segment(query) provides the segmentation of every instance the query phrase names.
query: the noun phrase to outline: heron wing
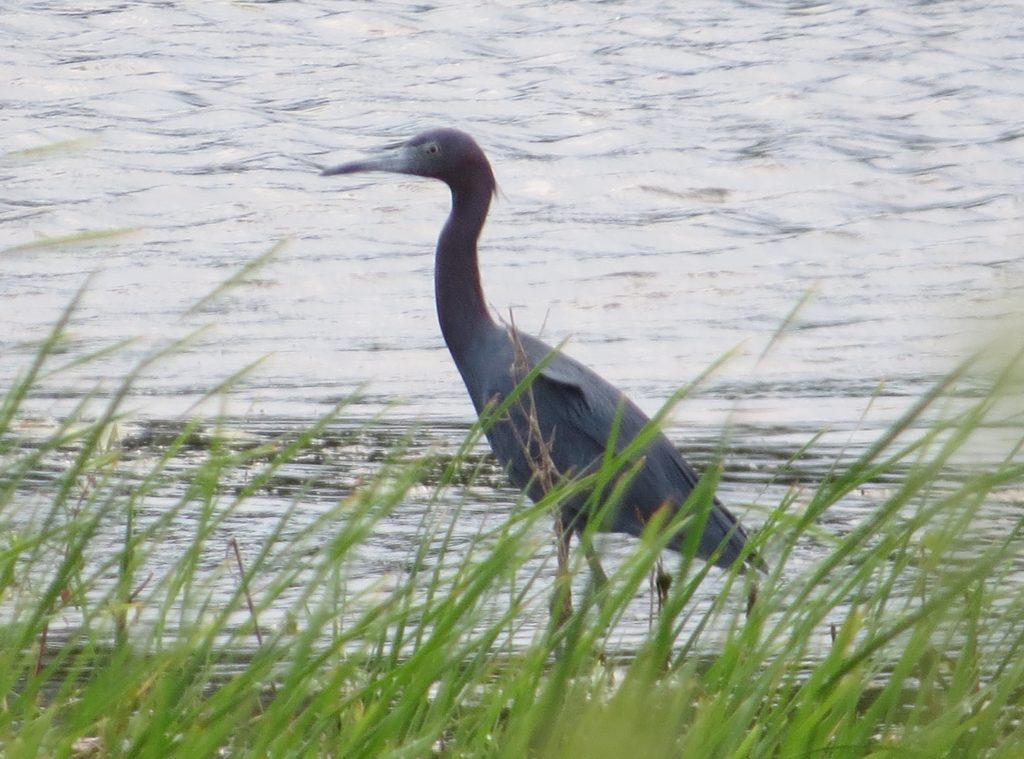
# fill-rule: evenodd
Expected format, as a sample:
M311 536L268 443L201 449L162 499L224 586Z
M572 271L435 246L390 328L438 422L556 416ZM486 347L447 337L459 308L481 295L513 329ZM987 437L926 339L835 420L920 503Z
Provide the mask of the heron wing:
M600 463L613 439L616 453L622 452L650 422L650 418L616 388L587 367L561 352L551 355L553 349L540 341L523 336L523 346L532 366L546 361L531 389L540 429L550 440L551 456L558 471L571 474L591 470ZM639 534L658 509L666 507L676 510L685 502L701 477L664 434L657 431L643 450L644 464L634 475L620 506L612 516L615 530ZM702 533L698 554L706 558L720 551L716 564L730 566L742 551L746 535L735 516L715 498Z

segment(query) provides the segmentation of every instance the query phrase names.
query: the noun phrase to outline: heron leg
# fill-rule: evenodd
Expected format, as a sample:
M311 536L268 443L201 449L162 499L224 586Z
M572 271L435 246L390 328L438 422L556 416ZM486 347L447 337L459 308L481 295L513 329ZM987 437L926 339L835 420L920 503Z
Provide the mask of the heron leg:
M663 561L659 558L655 566L651 571L649 579L651 592L651 598L649 614L649 626L653 627L655 617L660 618L667 603L668 595L672 580L672 576L665 570Z
M571 593L571 576L569 570L570 545L572 532L566 526L562 513L556 513L554 523L554 528L557 545L557 567L554 593L552 598L551 613L557 627L564 625L572 615L573 609Z
M591 539L580 533L580 541L583 547L585 557L591 570L591 577L594 589L599 592L608 584L608 578L600 562L600 558L598 553L594 547Z
M665 569L660 557L654 570L654 585L657 593L658 609L659 616L667 603L669 590L672 582L672 576Z

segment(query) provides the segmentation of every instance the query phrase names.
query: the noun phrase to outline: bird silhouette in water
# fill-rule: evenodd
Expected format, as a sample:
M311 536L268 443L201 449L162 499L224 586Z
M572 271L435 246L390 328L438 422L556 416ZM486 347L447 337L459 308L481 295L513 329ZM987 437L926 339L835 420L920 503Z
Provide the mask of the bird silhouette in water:
M540 340L492 318L484 299L480 280L477 244L497 185L489 161L472 137L456 129L435 129L388 148L374 156L323 170L323 176L366 172L391 172L440 180L450 187L453 206L437 242L435 265L436 306L442 334L479 416L507 404L485 432L493 451L513 483L536 502L564 478L582 478L598 470L609 453L622 454L650 423L648 417L621 392L586 366ZM668 525L697 486L699 476L659 429L620 469L624 487L611 485L596 494L588 487L566 496L556 517L560 584L553 611L564 619L572 610L568 589L568 552L572 533L579 535L597 586L607 580L588 537L591 529L639 535L656 515ZM763 562L746 547L748 535L735 516L715 498L695 519L673 535L668 546L680 552L687 540L687 529L701 529L695 555L725 569L739 562L763 569ZM533 375L527 389L516 390L528 375ZM601 497L617 491L613 502Z

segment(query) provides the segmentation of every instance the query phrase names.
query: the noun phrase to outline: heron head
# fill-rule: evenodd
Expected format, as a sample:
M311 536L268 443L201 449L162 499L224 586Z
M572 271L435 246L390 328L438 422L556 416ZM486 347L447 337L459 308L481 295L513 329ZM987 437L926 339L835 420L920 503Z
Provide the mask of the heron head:
M326 176L375 171L405 174L437 179L445 182L454 190L481 181L489 185L489 191L493 192L496 186L492 170L482 150L470 135L455 129L441 128L424 132L407 141L387 146L375 155L323 170L322 175Z

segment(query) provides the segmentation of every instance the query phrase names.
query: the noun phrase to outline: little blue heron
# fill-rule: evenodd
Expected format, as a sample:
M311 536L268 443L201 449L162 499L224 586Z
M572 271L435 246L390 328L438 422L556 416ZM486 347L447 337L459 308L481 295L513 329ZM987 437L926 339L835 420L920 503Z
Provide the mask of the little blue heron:
M471 136L453 129L435 129L388 148L376 156L323 170L323 176L375 171L398 173L442 180L450 188L453 206L437 242L435 265L435 297L441 331L478 414L509 397L529 372L540 367L529 388L486 433L492 449L513 483L537 502L560 479L593 473L600 465L611 442L619 454L649 423L648 417L616 388L582 364L540 340L494 320L486 306L480 280L477 245L497 185L485 154ZM588 521L602 513L597 529L639 536L660 510L673 517L697 486L698 474L659 430L628 470L620 500L606 514L585 491L567 498L556 517L560 576L564 576L572 532L580 535L597 584L606 579L584 534ZM696 555L726 569L742 558L751 566L762 567L761 561L745 547L747 535L737 518L715 498L706 517L696 550ZM668 546L680 551L686 540L685 529L674 536Z

